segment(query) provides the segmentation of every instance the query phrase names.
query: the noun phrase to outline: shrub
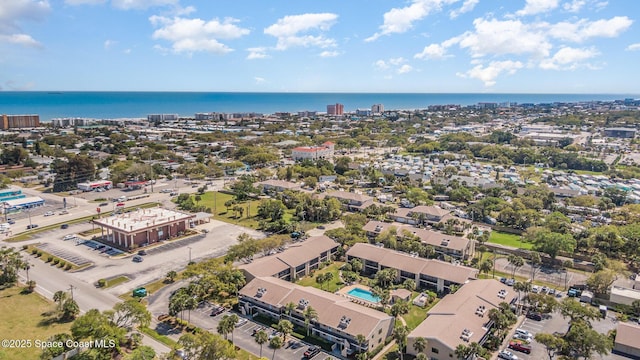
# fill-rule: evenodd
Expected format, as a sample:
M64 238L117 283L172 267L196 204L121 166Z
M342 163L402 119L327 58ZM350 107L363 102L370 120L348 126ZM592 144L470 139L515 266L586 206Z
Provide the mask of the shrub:
M53 260L53 264L56 265L60 262L60 259L56 258Z
M97 283L98 285L98 287L105 287L107 283L106 279L99 279Z
M58 265L60 268L64 267L66 264L66 262L62 260L61 260Z
M69 270L72 269L72 265L68 263L67 263L65 267L65 270Z
M34 248L33 249L32 247L31 254L36 255L38 253L38 249Z
M27 250L28 249L28 245L23 245L22 248L22 250Z
M41 257L43 255L42 251L38 251L37 253L37 257Z
M50 254L47 258L47 262L49 262L53 261L53 256L51 255Z

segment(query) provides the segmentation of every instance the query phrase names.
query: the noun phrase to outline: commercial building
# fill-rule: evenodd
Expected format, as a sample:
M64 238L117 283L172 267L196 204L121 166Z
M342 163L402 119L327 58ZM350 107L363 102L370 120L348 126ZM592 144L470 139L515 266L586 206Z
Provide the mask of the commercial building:
M190 222L197 216L194 214L187 214L176 211L166 209L159 207L154 208L142 209L131 212L93 220L93 223L101 227L101 231L102 239L110 242L122 248L130 249L151 244L179 236L190 226Z
M40 122L39 115L9 115L3 114L0 119L0 129L7 130L5 129L22 128L31 128L40 126Z
M616 335L612 353L619 354L634 359L640 359L640 326L622 322L620 322L617 327Z
M318 269L323 262L331 259L331 255L338 250L339 244L327 236L322 235L311 237L304 241L292 244L285 250L276 254L260 258L248 264L244 264L239 267L248 281L258 277L270 276L289 281L294 281L309 274L312 271Z
M301 190L301 185L293 182L281 180L270 179L268 180L262 181L255 184L257 188L262 189L262 192L266 194L282 192L286 190L297 191Z
M330 159L333 157L335 144L331 142L326 142L319 146L309 146L297 147L292 149L292 160L306 160Z
M78 183L77 186L78 190L85 191L85 192L97 190L95 189L103 189L107 190L112 188L113 186L112 182L110 181L102 180L100 181L89 182L83 183Z
M512 288L493 279L473 280L463 286L453 294L447 295L442 299L429 311L426 319L408 335L407 344L407 352L413 355L417 354L413 346L417 338L424 338L428 344L423 353L430 359L456 359L455 348L462 344L466 345L475 342L481 345L485 342L492 324L488 317L488 311L499 307L500 303L505 302L510 304L516 301L518 295Z
M604 131L604 136L606 137L619 138L634 138L636 134L637 130L638 129L632 128L605 128Z
M304 287L273 277L258 277L250 281L239 293L239 309L244 315L254 316L260 314L271 318L275 320L286 319L298 326L305 328L305 320L304 313L307 308L313 308L317 313L317 319L311 321L309 325L311 334L318 336L334 344L333 349L340 352L345 357L361 350L371 350L384 343L385 339L392 334L394 323L394 318L387 314L352 302L347 298L311 287ZM295 305L294 310L287 314L286 307L290 303ZM357 339L358 335L364 335L365 342L359 343Z
M384 105L382 104L373 104L371 108L372 113L377 114L383 113L384 111Z
M339 103L335 103L337 104L333 104L327 105L327 114L330 115L340 116L343 115L344 111L344 105Z
M474 252L474 243L467 238L459 236L447 235L440 232L399 224L376 221L371 220L363 228L369 238L375 239L381 233L392 227L396 227L396 234L401 238L406 235L412 235L418 237L422 243L432 246L437 253L458 259L463 260L470 258Z
M28 197L18 198L11 200L7 200L3 202L5 212L12 212L19 211L25 209L29 209L45 205L45 200L39 197L35 196L36 197Z
M364 275L372 275L381 270L389 268L396 270L397 274L395 281L400 283L411 278L419 288L434 290L440 293L449 293L453 287L459 287L477 277L478 270L473 268L432 259L426 259L366 243L357 243L346 252L347 260L358 259L362 262Z
M178 114L149 114L146 119L150 122L174 122L178 120L179 120L179 118Z
M10 200L21 199L26 198L26 195L22 193L22 189L9 188L11 189L6 189L0 190L0 202L4 202Z
M612 286L610 292L611 290L610 297L610 302L617 304L626 305L631 306L634 301L640 301L640 290L635 289L616 286Z

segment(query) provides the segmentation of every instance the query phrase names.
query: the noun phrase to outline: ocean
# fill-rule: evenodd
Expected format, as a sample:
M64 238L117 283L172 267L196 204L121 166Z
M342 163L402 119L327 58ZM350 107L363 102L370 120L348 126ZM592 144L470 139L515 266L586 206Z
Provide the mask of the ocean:
M102 119L125 118L145 118L150 114L177 114L184 117L193 117L195 113L213 112L226 113L244 113L253 112L267 114L278 112L316 111L325 113L327 104L344 103L345 112L361 109L370 109L373 104L383 104L386 110L423 109L430 105L442 105L446 104L469 105L485 102L537 103L592 101L607 101L638 97L638 95L612 94L508 94L486 93L337 93L260 93L238 92L49 92L18 92L0 91L0 114L39 114L41 121L49 121L54 118L75 117Z

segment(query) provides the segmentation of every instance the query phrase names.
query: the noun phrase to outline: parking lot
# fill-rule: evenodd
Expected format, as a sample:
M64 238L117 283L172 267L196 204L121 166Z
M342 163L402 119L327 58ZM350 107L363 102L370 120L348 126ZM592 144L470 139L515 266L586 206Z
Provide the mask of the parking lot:
M260 345L256 343L253 336L254 330L258 330L264 328L270 336L274 336L274 329L265 326L241 315L236 313L245 324L236 327L233 333L233 340L235 345L257 355L260 355ZM190 316L190 322L213 333L217 333L217 325L224 315L230 313L229 310L215 316L210 316L215 305L207 302L203 302L189 315L185 312L184 317ZM287 336L287 340L282 348L276 351L276 359L302 359L304 353L311 345L302 342L298 339L291 336ZM326 352L322 351L311 359L317 360L322 359L337 359ZM262 355L271 358L274 349L269 348L268 344L263 344ZM154 313L154 319L160 314ZM292 346L293 343L299 343L299 345ZM231 340L231 333L229 337Z
M44 243L36 246L38 248L52 255L64 260L64 261L72 263L78 266L81 266L92 263L90 262L92 261L81 255L63 248L59 247L54 244L50 243Z
M526 318L522 322L518 327L529 332L534 335L538 333L547 333L552 334L555 332L564 333L569 330L568 319L564 319L558 311L552 314L544 316L541 321L537 321ZM531 354L527 354L520 352L511 350L519 359L528 360L544 360L549 358L545 346L533 340L530 344L531 348ZM615 313L609 312L605 319L597 320L592 322L594 330L605 334L610 330L615 329L617 322ZM601 357L597 355L592 356L593 359L610 360L622 360L627 358L614 354L611 354Z

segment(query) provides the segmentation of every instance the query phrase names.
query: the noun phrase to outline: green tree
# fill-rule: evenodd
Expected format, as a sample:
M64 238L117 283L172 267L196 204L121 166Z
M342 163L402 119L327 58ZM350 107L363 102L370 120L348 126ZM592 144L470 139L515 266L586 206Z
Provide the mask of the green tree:
M151 321L151 313L147 311L146 306L137 300L131 299L118 303L114 306L113 310L106 313L112 323L116 326L126 328L130 328L139 326L142 327L147 327Z
M233 334L235 327L239 320L238 316L234 314L228 314L223 316L223 317L218 324L217 328L217 332L221 335L223 335L225 340L227 340L228 333L232 335L232 344L233 342Z
M255 336L255 340L260 346L260 355L259 353L260 358L262 358L262 354L263 344L264 344L269 340L268 337L268 333L263 330L261 330L257 332Z
M274 349L273 350L272 360L275 359L275 355L277 350L281 348L283 346L283 342L282 338L276 336L270 339L269 346Z
M417 339L416 337L414 344L413 343L413 348L416 352L417 353L423 353L427 346L427 342L425 338L419 337Z
M312 307L311 306L307 306L304 311L303 313L306 331L307 331L307 336L309 336L310 332L310 326L312 322L312 321L316 321L318 318L318 314L316 310Z
M408 328L405 326L399 326L394 329L393 337L396 342L398 346L398 352L401 360L403 359L404 349L406 345L409 332Z
M140 346L132 351L126 358L128 360L145 360L154 359L156 356L155 350L152 347L148 346Z
M78 314L79 316L80 310L80 309L76 301L72 299L66 299L63 305L61 319L65 321L69 321L75 319Z
M606 334L601 334L591 328L588 323L582 322L578 322L571 325L568 332L564 337L571 354L571 358L579 358L590 359L594 353L602 355L607 355L612 348L612 342Z
M284 344L286 341L287 336L293 332L293 324L288 320L280 320L275 326L276 330L277 330L281 333L282 333L283 338L282 339Z
M72 336L66 333L61 333L53 335L46 341L54 346L48 346L43 348L39 359L46 360L50 360L68 351L72 348L67 346L69 340L73 341Z
M535 336L535 340L545 346L549 360L553 360L556 355L565 347L565 342L561 337L554 335L546 333L537 333Z
M564 318L569 318L569 324L582 323L587 323L600 317L600 313L595 309L591 307L584 306L573 298L565 298L560 302L559 307L560 312Z
M4 246L0 250L0 285L7 284L14 284L17 280L17 275L19 270L25 268L26 263L22 256L16 249Z
M174 270L170 270L172 271L167 272L166 277L169 281L169 282L173 283L177 277L178 275L178 273Z
M85 352L87 356L92 356L89 358L109 359L115 354L120 353L120 344L123 343L126 337L127 330L116 326L112 324L107 315L104 314L95 309L91 309L75 320L71 327L71 332L73 339L79 341L100 339L105 341L108 344L112 344L116 347L91 347Z
M524 259L521 257L514 254L510 254L508 257L508 261L512 266L513 267L512 274L512 278L515 278L515 272L516 272L518 268L522 267L524 264Z
M483 273L488 274L493 268L493 260L486 258L488 259L485 259L479 263L478 267L481 273Z
M221 336L205 331L194 334L187 333L179 338L178 343L184 351L187 359L194 360L218 360L235 359L237 355L233 345L220 337Z
M533 230L534 234L527 236L532 239L534 250L547 254L554 260L560 251L571 253L575 250L576 242L572 235L554 232L543 228L531 228L526 231L528 233Z

